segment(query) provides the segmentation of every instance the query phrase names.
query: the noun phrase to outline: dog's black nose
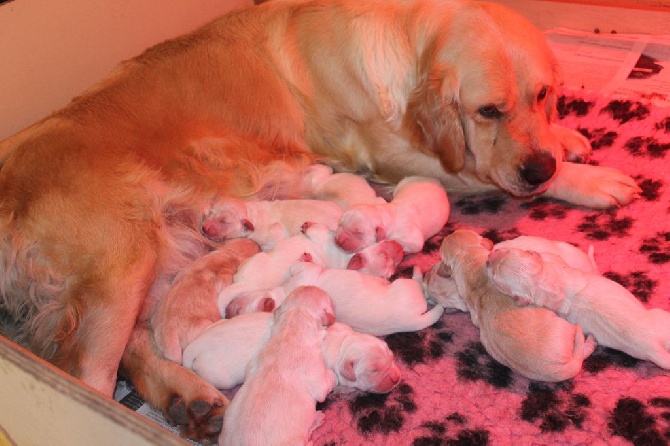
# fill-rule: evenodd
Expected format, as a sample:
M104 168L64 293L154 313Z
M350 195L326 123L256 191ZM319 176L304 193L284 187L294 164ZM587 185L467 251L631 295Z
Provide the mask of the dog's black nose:
M519 170L520 177L528 184L532 186L537 186L549 180L554 174L556 170L556 159L550 154L546 152L535 152L527 158Z

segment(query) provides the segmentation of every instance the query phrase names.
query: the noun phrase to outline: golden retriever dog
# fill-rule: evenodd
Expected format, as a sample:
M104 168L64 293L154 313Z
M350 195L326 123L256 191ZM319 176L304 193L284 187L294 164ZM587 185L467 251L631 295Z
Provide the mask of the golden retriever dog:
M46 118L0 143L0 306L5 334L105 395L112 395L119 368L136 381L153 382L152 369L141 364L165 359L152 343L148 317L178 271L213 248L198 230L198 212L218 196L258 199L297 198L304 170L318 158L338 169L393 184L410 175L435 176L447 189L474 192L498 188L517 196L544 195L595 208L624 205L640 191L631 177L610 168L571 162L589 157L590 145L579 133L551 123L560 86L559 68L542 34L525 19L499 5L463 0L282 0L232 12L187 35L158 44L119 66L110 76ZM227 400L204 381L193 379L169 398L147 399L176 421L187 425L191 437L217 438Z

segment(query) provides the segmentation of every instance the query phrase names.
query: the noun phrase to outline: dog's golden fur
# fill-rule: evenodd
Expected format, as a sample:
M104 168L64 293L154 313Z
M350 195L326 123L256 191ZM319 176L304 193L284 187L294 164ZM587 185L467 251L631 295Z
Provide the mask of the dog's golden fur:
M631 201L639 189L629 177L607 168L562 161L588 157L589 143L578 133L550 124L559 85L557 65L541 34L524 19L497 5L468 1L310 0L281 0L232 13L190 34L158 45L122 65L111 76L48 117L0 144L0 309L12 323L10 335L66 371L111 396L120 362L137 382L148 369L126 361L142 361L153 352L149 333L135 331L129 352L124 353L134 328L141 325L178 270L213 247L196 231L201 209L216 195L267 199L299 195L301 170L320 156L339 168L391 183L413 174L435 176L449 189L476 191L497 187L519 196L543 193L578 204L602 208ZM191 411L178 419L217 426L198 402L200 393L208 394L206 405L224 405L225 399L212 400L213 389L196 380L188 390L175 390L171 402L149 400L168 413L174 398Z

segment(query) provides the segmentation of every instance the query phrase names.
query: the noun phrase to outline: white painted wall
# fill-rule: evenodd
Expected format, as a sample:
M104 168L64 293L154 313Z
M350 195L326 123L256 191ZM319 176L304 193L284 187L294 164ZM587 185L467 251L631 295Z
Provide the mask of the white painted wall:
M153 44L189 31L223 13L232 9L253 4L253 0L16 0L0 5L0 141L68 103L71 98L109 73L119 61L132 57Z

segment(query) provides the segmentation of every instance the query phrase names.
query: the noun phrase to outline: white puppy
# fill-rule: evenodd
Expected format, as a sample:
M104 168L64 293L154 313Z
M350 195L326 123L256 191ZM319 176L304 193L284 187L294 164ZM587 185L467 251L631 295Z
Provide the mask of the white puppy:
M268 340L273 323L273 313L257 312L241 315L232 319L222 319L201 332L199 336L184 349L183 365L188 368L219 389L229 389L243 383L246 368ZM371 335L355 332L347 325L336 322L327 329L322 348L322 352L326 366L335 373L339 385L377 393L386 393L392 390L400 380L400 370L394 361L392 353L384 341Z
M398 242L391 240L387 240L374 244L355 254L345 252L334 244L334 233L322 224L305 224L303 233L278 242L275 247L267 252L258 253L243 263L233 278L233 284L222 291L219 295L219 306L221 313L229 317L249 311L270 311L274 308L273 301L265 298L257 290L267 290L278 286L288 279L290 266L300 261L309 261L328 268L353 269L373 275L388 278L393 274L405 254Z
M490 277L500 290L516 298L521 305L530 303L547 307L573 323L581 325L584 332L592 334L599 344L622 351L637 358L650 361L665 369L670 369L670 313L657 308L647 309L623 286L598 274L583 271L568 264L560 256L549 256L530 251L510 248L491 253L488 268Z
M343 172L334 173L331 167L321 164L316 164L308 168L305 175L303 183L304 193L306 198L331 201L340 206L343 210L357 204L381 204L386 203L384 199L378 196L376 192L363 177L351 173Z
M494 245L493 251L514 248L532 250L543 255L559 255L567 264L586 272L599 273L594 257L593 247L591 244L587 254L573 245L562 241L557 241L535 236L520 236L513 239L500 242ZM458 291L457 287L448 267L443 262L437 262L426 275L425 280L427 297L433 302L439 303L445 307L445 312L469 311Z
M211 208L203 217L201 224L201 230L204 235L215 241L232 238L247 237L259 244L263 251L270 249L279 241L301 233L303 224L307 222L316 222L324 224L331 230L335 230L343 210L333 202L317 200L307 200L245 201L229 197L217 200Z
M450 209L449 202L445 191L438 181L421 177L407 177L397 185L391 202L382 204L367 204L353 205L342 214L336 233L336 242L343 250L354 252L381 240L390 239L398 241L406 253L415 253L421 250L427 238L437 233L447 222Z
M219 439L219 444L229 446L267 445L271 444L300 445L307 443L311 433L318 425L316 403L323 401L336 385L336 376L326 365L322 356L322 346L327 327L334 322L333 305L326 293L315 287L299 287L286 299L285 306L276 311L269 339L249 365L244 382L233 398L225 413L223 426Z
M586 340L580 327L571 324L545 308L531 307L517 307L512 298L500 292L488 278L486 263L494 243L469 230L457 230L443 240L440 251L445 273L449 272L455 281L458 291L470 313L472 321L480 330L481 341L487 351L493 358L517 372L531 379L554 382L572 378L580 371L584 358L591 354L596 347L593 339Z
M298 262L292 266L290 278L281 287L271 290L269 296L276 300L277 306L281 308L283 297L299 286L310 285L316 286L327 292L335 304L335 314L337 320L350 326L356 331L381 336L399 332L418 331L431 325L439 320L444 311L442 306L436 305L428 311L428 304L424 296L421 281L414 279L397 279L391 282L385 279L350 270L325 269L318 265L308 262Z

